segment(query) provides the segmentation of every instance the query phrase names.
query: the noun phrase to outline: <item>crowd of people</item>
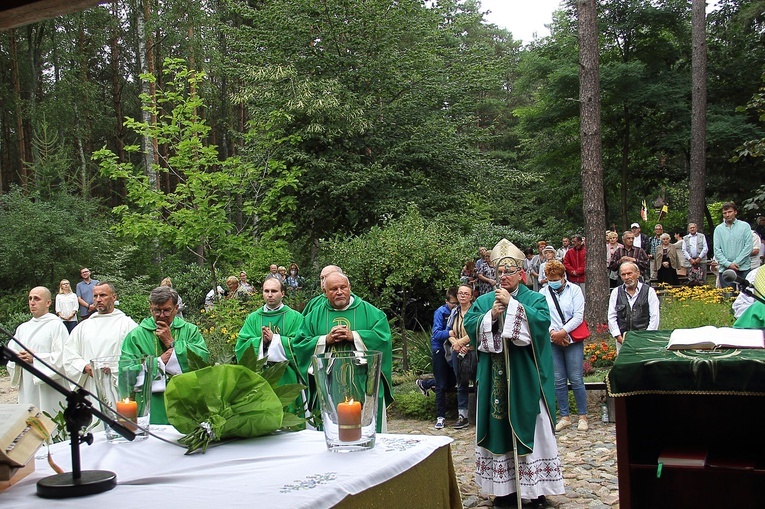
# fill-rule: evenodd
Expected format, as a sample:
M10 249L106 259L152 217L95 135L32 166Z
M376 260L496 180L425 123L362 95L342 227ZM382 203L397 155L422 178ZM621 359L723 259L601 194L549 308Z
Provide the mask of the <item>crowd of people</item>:
M218 286L207 293L205 300L205 307L210 310L214 305L216 300L223 299L244 299L256 293L255 287L248 281L246 271L241 270L238 277L234 275L228 276L225 280L226 289ZM276 279L284 284L287 292L292 292L302 289L304 285L304 279L299 273L300 270L298 264L294 262L290 264L288 272L287 267L274 264L269 265L269 271L262 278L264 281L268 279Z
M504 238L490 250L480 247L478 259L466 261L460 275L460 285L446 291L445 303L435 311L431 340L433 380L416 380L422 393L436 392L436 430L446 427L447 391L457 391L457 419L451 426L464 429L476 418L476 481L483 492L493 495L495 507L516 506L522 497L534 507L546 507L546 496L565 493L555 434L573 425L568 397L570 382L576 404L578 432L588 431L586 394L583 379L583 348L589 333L585 319L586 239L579 234L561 239L560 249L541 241L523 251ZM168 278L148 295L150 315L138 323L115 307L117 292L112 283L92 279L84 267L74 293L68 280L61 280L54 314L48 313L53 299L48 288L36 287L29 291L28 303L32 318L17 328L16 338L27 347L9 344L18 354L17 362L8 363L13 385L19 387L19 402L32 403L47 412L56 414L64 398L18 366L18 362L33 364L55 379L71 381L94 393L91 359L109 355L154 355L160 372L153 388L151 423L166 424L163 393L169 379L189 370L189 351L206 360L209 352L199 328L181 318L181 300ZM296 263L287 268L272 264L260 288L265 304L247 317L240 329L234 352L238 360L249 353L272 362L286 361L288 367L279 383L302 383L310 388L292 405L295 413L310 415L318 404L310 369L311 356L333 350L380 351L384 354L376 430L387 430L387 408L393 400L391 331L385 313L352 292L349 277L337 266L329 265L320 272L320 293L299 313L284 302L288 291L304 286ZM659 302L653 283L679 284L681 276L689 284L705 284L707 268L716 268L720 287L748 281L765 293L765 271L758 277L762 250L760 233L738 218L735 203L723 204L723 222L714 229L713 250L695 224L688 224L687 234L673 241L660 224L654 225L654 236L649 238L636 222L620 236L613 228L605 234L607 256L603 266L612 287L608 309L608 326L619 350L629 330L657 330L660 321ZM742 325L765 327L765 308L741 294L733 307ZM211 291L229 299L255 292L244 271L226 279L227 290ZM469 415L470 383L476 387L475 416ZM765 219L756 225L765 229Z
M584 341L590 334L584 320L586 277L586 241L580 234L562 238L559 249L542 240L522 251L504 239L491 250L480 246L478 260L466 260L460 275L460 287L448 289L445 303L435 312L431 343L434 378L416 380L417 388L427 396L432 389L436 397L436 430L446 426L446 393L456 389L458 416L453 428L465 428L464 399L471 387L458 377L461 359L453 354L476 354L477 366L473 383L476 389L476 480L484 492L494 495L495 507L516 506L522 497L534 507L546 507L546 496L564 492L555 434L572 426L568 396L570 383L578 415L577 431L588 431L586 390L583 379ZM715 274L715 286L726 287L746 281L755 288L755 298L742 291L733 306L737 327L765 327L765 307L751 304L765 295L765 271L757 278L765 249L761 242L765 233L765 217L759 217L755 228L736 218L739 209L731 202L722 205L723 220L715 229L711 244L695 223L689 223L685 234L665 232L662 224L655 224L653 237L642 233L639 222L620 234L614 226L605 234L606 258L603 268L607 273L611 290L608 307L608 327L619 352L629 330L658 330L660 320L659 285L706 285L708 269ZM474 298L472 305L459 299Z

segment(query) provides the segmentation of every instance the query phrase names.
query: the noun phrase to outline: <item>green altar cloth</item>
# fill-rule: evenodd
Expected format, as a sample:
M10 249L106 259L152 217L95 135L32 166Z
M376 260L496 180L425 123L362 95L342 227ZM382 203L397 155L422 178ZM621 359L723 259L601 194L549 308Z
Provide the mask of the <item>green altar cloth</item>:
M681 350L670 351L666 349L672 330L659 331L631 331L626 333L624 342L614 365L608 374L606 380L609 396L620 397L644 394L670 394L765 395L765 350L755 349Z

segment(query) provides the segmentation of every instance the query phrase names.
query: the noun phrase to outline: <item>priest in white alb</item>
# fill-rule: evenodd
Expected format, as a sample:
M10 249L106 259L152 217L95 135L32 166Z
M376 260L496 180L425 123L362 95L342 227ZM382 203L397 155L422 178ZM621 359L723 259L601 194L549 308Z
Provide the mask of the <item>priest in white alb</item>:
M68 332L61 319L48 311L52 302L50 291L44 287L36 287L29 291L28 305L33 318L16 328L15 336L31 353L12 340L6 346L17 353L21 360L33 366L66 388L66 384L56 371L63 371L63 354ZM44 381L30 373L14 362L9 362L7 366L11 379L11 385L19 389L18 402L22 404L34 404L37 408L54 416L61 410L59 403L66 405L65 396L48 385ZM52 366L53 371L37 360L41 360ZM33 357L32 352L37 358Z
M138 326L134 320L115 307L117 296L113 283L101 282L93 289L95 311L88 319L81 322L74 328L66 345L64 360L67 376L95 395L96 389L90 362L92 359L110 356L120 356L123 339L128 333Z

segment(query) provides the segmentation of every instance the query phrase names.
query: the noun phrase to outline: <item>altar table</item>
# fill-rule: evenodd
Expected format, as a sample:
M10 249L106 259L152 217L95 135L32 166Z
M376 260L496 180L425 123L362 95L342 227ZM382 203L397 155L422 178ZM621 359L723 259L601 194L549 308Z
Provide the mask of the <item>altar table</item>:
M108 509L166 507L201 508L256 507L260 509L327 508L380 508L411 507L441 509L462 507L450 451L451 437L438 436L378 434L376 445L372 450L348 453L334 453L327 450L322 432L306 430L298 432L281 432L258 438L228 442L211 448L204 454L183 455L186 450L152 437L142 442L111 444L106 441L103 432L96 433L93 446L81 445L82 470L109 470L116 474L118 484L113 490L85 497L53 500L36 497L36 481L54 473L45 459L36 459L36 471L0 495L0 506L21 509L34 507ZM71 471L69 443L59 443L52 447L54 461L67 472ZM181 436L171 426L152 426L152 430L165 438L176 439Z

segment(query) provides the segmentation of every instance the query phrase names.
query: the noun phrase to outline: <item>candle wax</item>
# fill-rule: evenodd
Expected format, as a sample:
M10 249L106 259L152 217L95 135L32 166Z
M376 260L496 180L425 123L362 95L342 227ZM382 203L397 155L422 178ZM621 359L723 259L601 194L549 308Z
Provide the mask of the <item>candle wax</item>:
M123 416L118 418L118 421L129 429L133 430L138 429L128 421L137 422L137 402L125 398L125 399L116 403L116 411Z
M361 439L361 403L352 399L349 401L338 403L337 409L339 430L339 441L353 441Z

